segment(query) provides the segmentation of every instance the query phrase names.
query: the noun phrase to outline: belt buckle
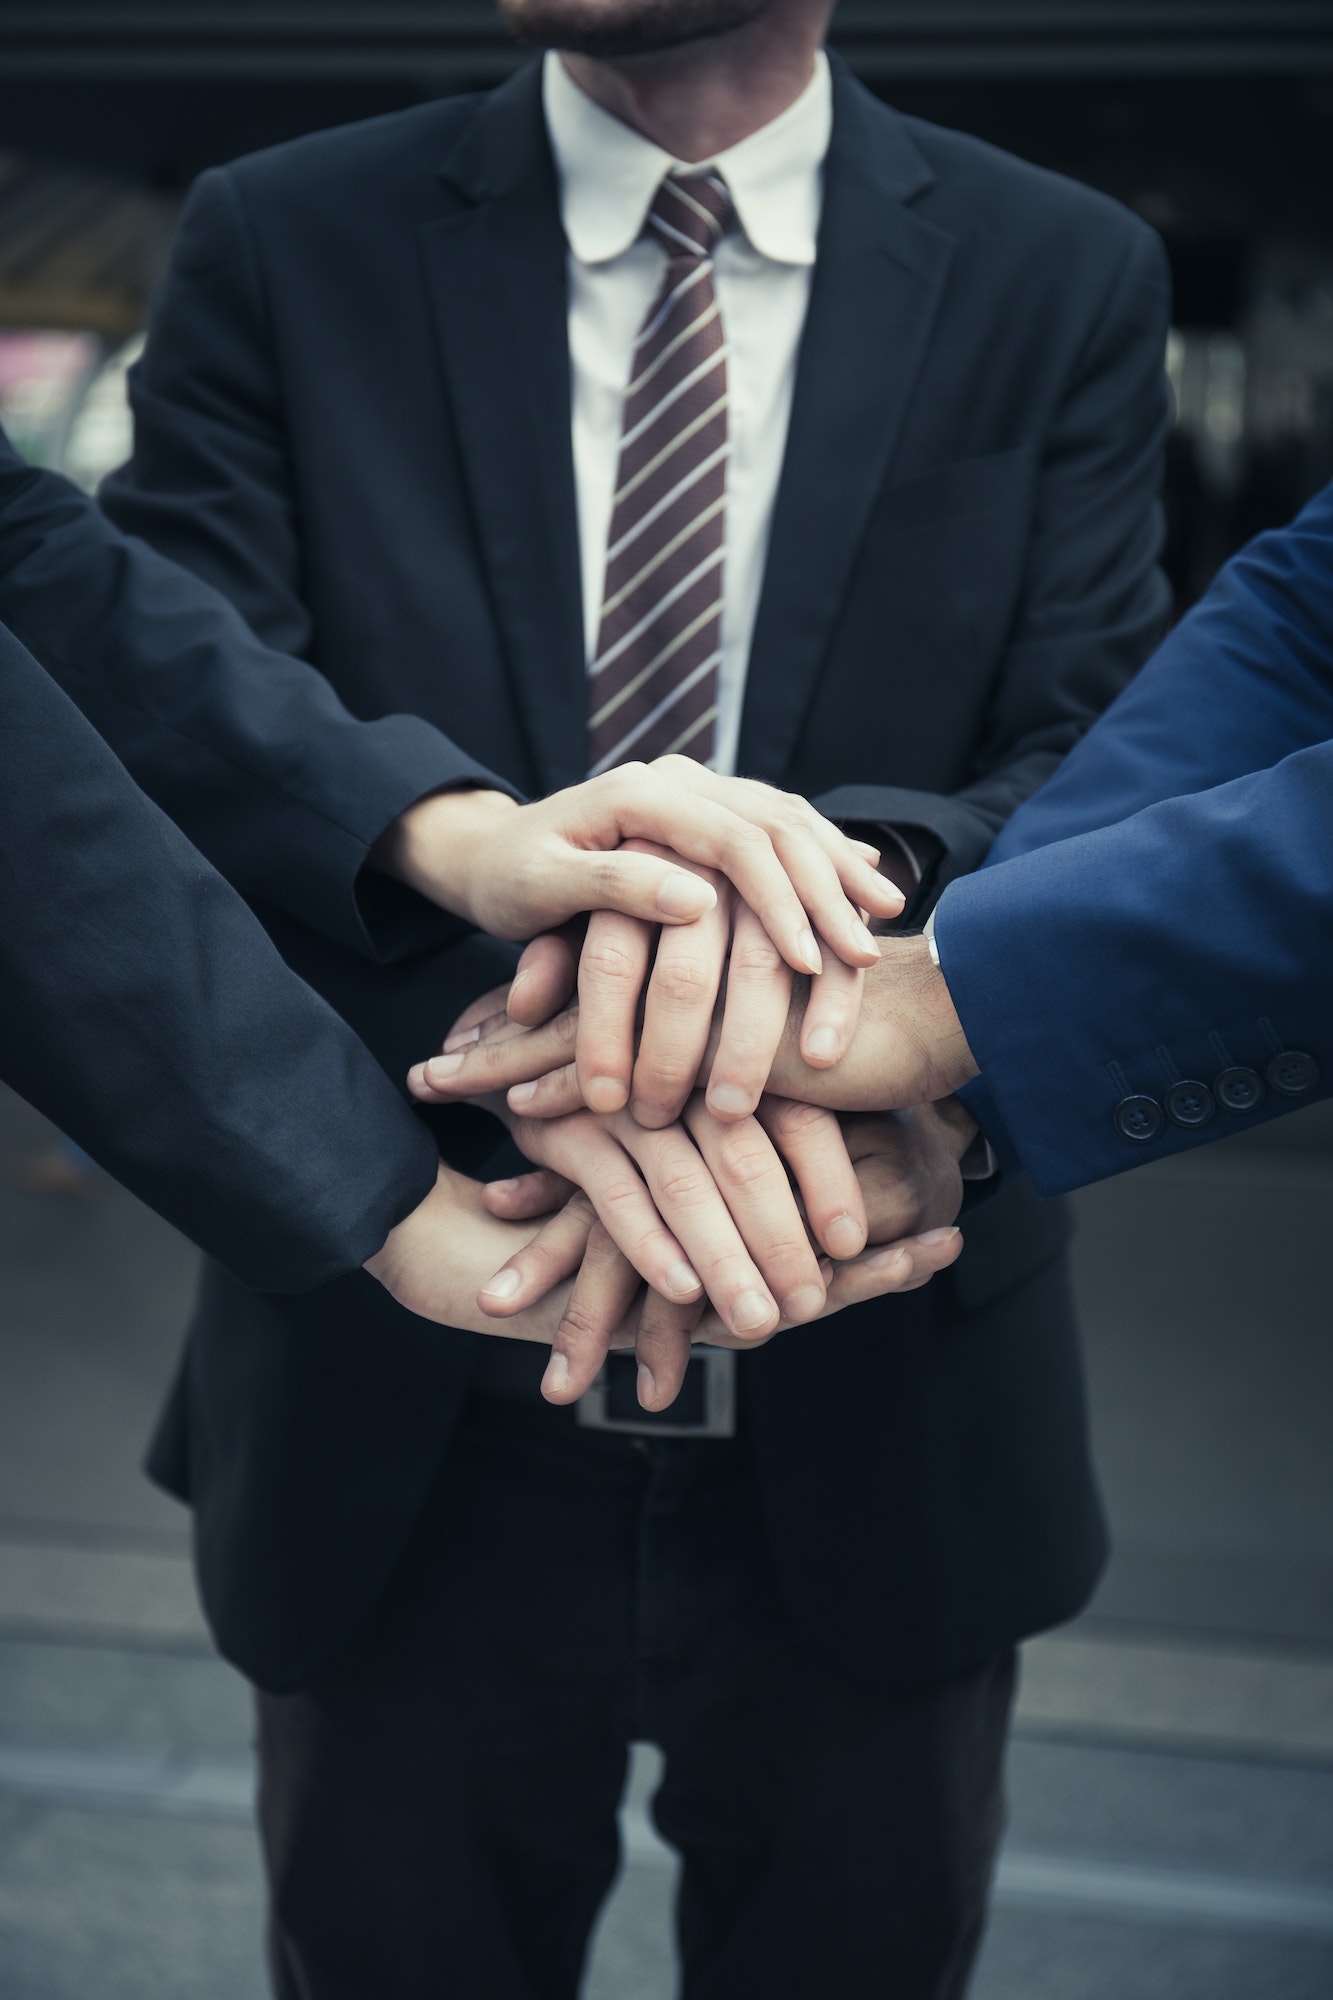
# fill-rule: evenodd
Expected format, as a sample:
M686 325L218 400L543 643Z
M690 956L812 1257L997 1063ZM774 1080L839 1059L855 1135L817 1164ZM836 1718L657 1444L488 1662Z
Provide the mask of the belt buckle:
M610 1355L593 1384L575 1406L576 1424L589 1430L641 1436L652 1435L680 1438L731 1438L737 1434L736 1351L702 1344L693 1347L680 1398L659 1416L636 1407L634 1415L612 1415L613 1371L628 1372L629 1396L634 1397L638 1363L631 1351ZM672 1415L692 1387L690 1377L696 1370L702 1414L695 1420ZM622 1392L615 1400L624 1408L624 1381L614 1386Z

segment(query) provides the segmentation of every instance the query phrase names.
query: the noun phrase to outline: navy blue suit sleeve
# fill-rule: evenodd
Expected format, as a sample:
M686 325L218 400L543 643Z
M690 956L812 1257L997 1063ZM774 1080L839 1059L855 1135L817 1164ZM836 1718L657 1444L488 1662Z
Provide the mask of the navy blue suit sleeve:
M303 1290L358 1268L434 1184L438 1152L427 1131L359 1040L285 965L246 906L131 780L109 748L16 639L0 625L0 852L0 1076L80 1143L95 1159L245 1282L264 1289Z
M1128 252L1097 309L1084 350L1069 377L1043 449L1028 557L1011 634L999 664L974 779L951 795L865 786L843 787L814 801L831 818L925 832L937 858L913 917L952 879L977 867L1008 818L1048 777L1140 667L1165 628L1170 594L1157 562L1163 532L1160 506L1161 454L1171 415L1163 359L1170 311L1170 280L1160 242L1148 231L1135 227Z
M1130 690L1087 737L1048 788L1012 821L985 870L950 889L937 914L936 936L950 988L983 1076L969 1091L974 1108L1044 1193L1056 1192L1222 1136L1328 1093L1333 1084L1328 998L1333 970L1333 487L1284 531L1260 538L1235 560ZM1116 1107L1128 1095L1152 1100L1137 1138L1116 1124ZM1205 1086L1196 1103L1171 1097L1180 1079ZM1178 1123L1172 1105L1185 1109L1199 1123Z
M97 727L145 790L242 894L276 905L354 949L381 959L446 941L460 930L456 920L364 866L375 840L408 805L432 790L460 785L514 791L423 720L401 714L363 721L351 716L317 669L264 646L219 593L111 525L90 500L63 478L27 466L0 433L0 616Z

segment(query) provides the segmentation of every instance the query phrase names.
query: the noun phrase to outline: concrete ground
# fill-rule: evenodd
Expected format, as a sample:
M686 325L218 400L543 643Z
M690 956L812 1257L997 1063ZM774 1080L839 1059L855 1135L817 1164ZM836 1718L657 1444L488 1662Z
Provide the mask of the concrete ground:
M1333 1105L1221 1148L1084 1193L1077 1256L1101 1457L1118 1549L1098 1603L1075 1627L1029 1645L1011 1768L1012 1818L976 2000L1328 2000L1333 1977L1333 1336L1323 1260L1333 1213ZM244 1688L210 1653L193 1600L183 1516L142 1481L136 1461L173 1354L191 1282L192 1252L123 1192L107 1184L87 1203L0 1192L0 1995L18 2000L263 2000L261 1892L249 1819L249 1727ZM655 1756L638 1753L624 1809L625 1867L595 1937L584 2000L669 2000L675 1989L670 1932L673 1863L646 1819ZM0 1172L47 1130L19 1100L0 1095Z

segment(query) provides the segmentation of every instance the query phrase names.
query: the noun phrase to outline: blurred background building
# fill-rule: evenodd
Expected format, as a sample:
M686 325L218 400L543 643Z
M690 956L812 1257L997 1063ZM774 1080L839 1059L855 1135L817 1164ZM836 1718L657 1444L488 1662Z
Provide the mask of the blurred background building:
M1333 1319L1324 1258L1333 1193L1333 1105L1081 1195L1077 1274L1116 1555L1093 1610L1068 1631L1029 1646L1012 1765L1014 1819L976 2000L1318 2000L1333 1994ZM0 1197L0 1994L19 2000L258 2000L263 1989L244 1692L211 1655L192 1600L185 1521L138 1478L136 1462L188 1308L193 1256L167 1229L106 1183L77 1204L39 1195L12 1174ZM1333 0L844 0L833 39L860 76L892 102L1108 190L1160 229L1174 265L1176 313L1167 359L1179 411L1170 453L1168 570L1184 609L1231 550L1333 477ZM0 0L0 416L25 451L92 486L129 448L123 389L182 196L201 168L301 132L497 82L517 61L486 0ZM626 1868L597 1943L587 2000L666 2000L675 1988L666 1923L673 1872L642 1811L654 1764L643 1751L626 1804ZM0 1171L16 1168L52 1137L18 1100L0 1095Z
M1172 454L1169 565L1181 604L1191 601L1225 554L1258 527L1283 518L1333 473L1333 5L1323 0L843 0L833 39L861 77L904 110L965 130L1113 193L1161 230L1172 259L1178 305L1169 361L1180 410ZM143 323L180 199L201 168L308 130L495 83L522 59L499 30L491 0L4 0L0 21L0 406L25 448L91 482L124 452L118 372Z

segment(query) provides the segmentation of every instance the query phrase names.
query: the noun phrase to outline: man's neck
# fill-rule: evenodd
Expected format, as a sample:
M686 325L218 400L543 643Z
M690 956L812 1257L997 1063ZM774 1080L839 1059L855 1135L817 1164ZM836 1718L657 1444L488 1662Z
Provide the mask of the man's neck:
M812 8L808 0L792 0L790 5L777 4L754 22L738 30L649 55L608 59L565 53L559 58L575 83L600 106L685 164L707 161L779 117L808 86L830 9Z

